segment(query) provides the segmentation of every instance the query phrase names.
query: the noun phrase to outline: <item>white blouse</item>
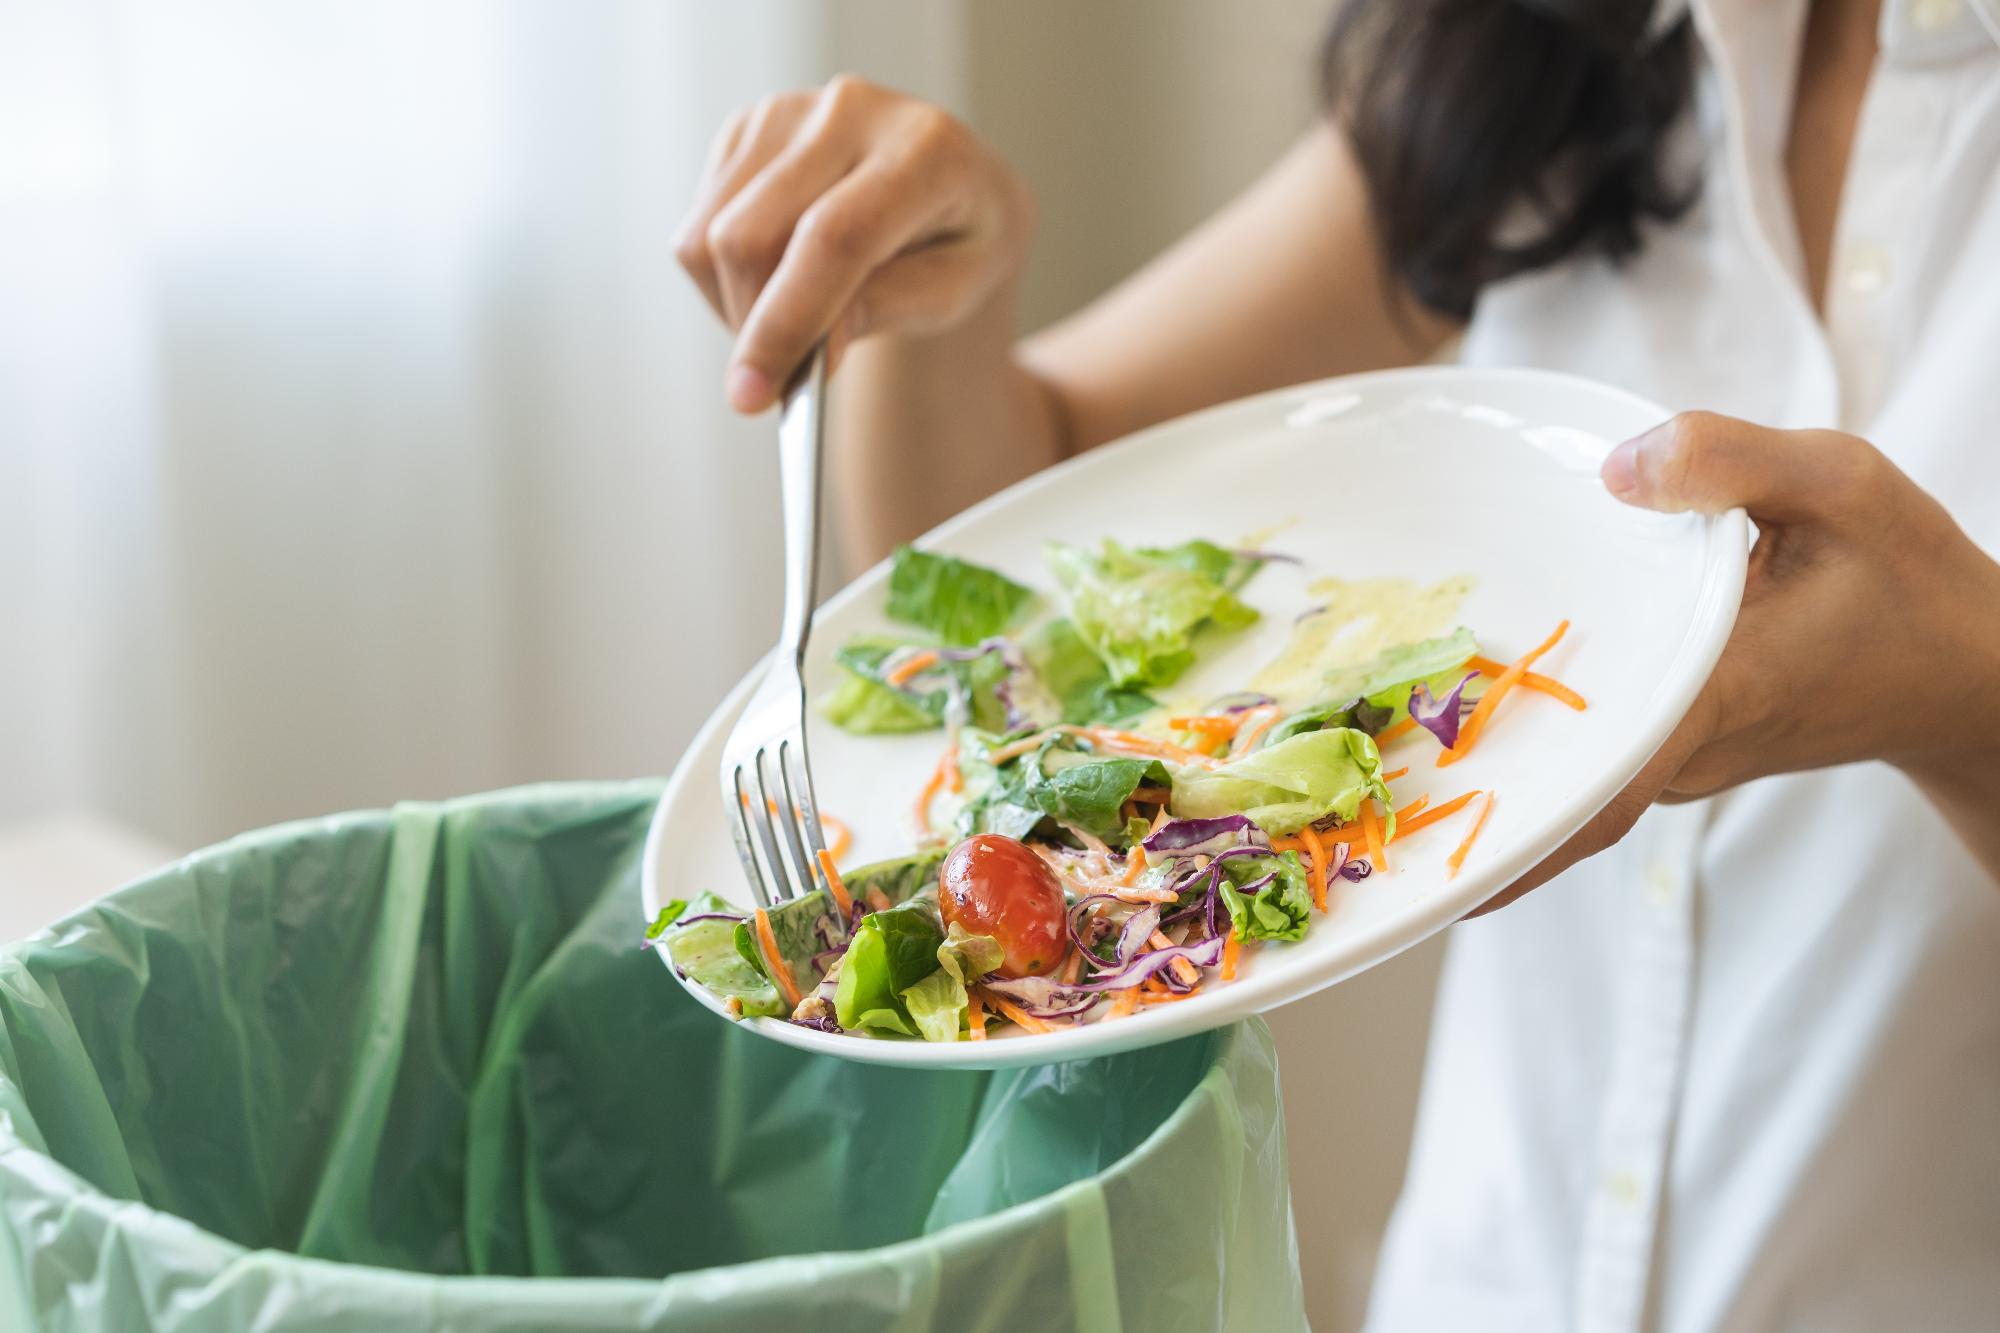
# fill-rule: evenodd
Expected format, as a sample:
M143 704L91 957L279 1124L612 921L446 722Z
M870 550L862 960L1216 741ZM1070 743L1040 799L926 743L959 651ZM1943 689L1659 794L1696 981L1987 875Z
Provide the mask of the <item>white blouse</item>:
M1412 1161L1380 1267L1368 1325L1375 1331L2000 1330L2000 891L1911 784L1884 765L1874 764L1761 780L1707 803L1652 811L1626 841L1500 913L1453 928ZM1705 162L1701 203L1622 271L1585 261L1504 283L1482 298L1463 353L1468 362L1555 367L1617 383L1675 408L1707 408L1782 427L1834 426L1869 438L1942 502L1985 550L2000 553L2000 0L1889 0L1843 195L1823 324L1807 299L1782 158L1807 0L1694 0L1704 65L1695 120ZM1952 690L1949 662L1910 690ZM1794 682L1809 707L1814 680Z

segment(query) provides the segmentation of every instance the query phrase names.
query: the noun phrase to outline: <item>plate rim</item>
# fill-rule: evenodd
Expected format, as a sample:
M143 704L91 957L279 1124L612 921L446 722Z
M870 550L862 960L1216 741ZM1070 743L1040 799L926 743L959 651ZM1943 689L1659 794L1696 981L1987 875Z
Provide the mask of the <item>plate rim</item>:
M661 944L651 946L683 989L717 1014L788 1046L863 1062L904 1067L992 1069L1094 1058L1210 1030L1308 996L1379 965L1443 930L1498 893L1583 827L1651 760L1692 706L1724 650L1740 606L1749 557L1749 520L1743 508L1700 516L1704 575L1676 655L1663 673L1659 704L1648 726L1592 782L1578 786L1549 828L1561 830L1464 876L1457 891L1437 894L1349 939L1341 952L1302 973L1243 978L1216 994L1221 1003L1160 1006L1109 1025L1090 1025L1034 1037L948 1043L866 1040L820 1032L776 1018L729 1019L720 1000L679 977ZM1213 405L1163 421L1035 472L943 521L911 542L931 550L989 514L1064 480L1080 467L1105 467L1105 458L1149 447L1162 436L1198 428L1217 417L1249 416L1287 400L1390 383L1559 384L1665 419L1674 414L1641 394L1585 376L1542 368L1429 365L1354 373L1291 385ZM693 736L666 781L649 824L642 856L641 891L643 920L656 918L661 902L657 871L666 816L686 783L701 778L692 767L720 728L733 724L770 657L767 653L733 686ZM816 617L840 611L872 588L892 563L888 556L860 572L819 606Z

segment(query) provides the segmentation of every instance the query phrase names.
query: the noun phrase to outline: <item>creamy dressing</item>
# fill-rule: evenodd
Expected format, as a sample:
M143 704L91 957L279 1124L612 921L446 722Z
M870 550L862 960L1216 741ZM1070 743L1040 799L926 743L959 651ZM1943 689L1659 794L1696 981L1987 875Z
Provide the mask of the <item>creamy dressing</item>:
M1307 587L1320 608L1299 619L1285 648L1251 680L1247 688L1274 696L1288 711L1324 701L1328 674L1339 669L1366 663L1389 648L1446 634L1457 624L1461 605L1475 583L1471 576L1462 574L1427 586L1400 577L1363 580L1319 579Z

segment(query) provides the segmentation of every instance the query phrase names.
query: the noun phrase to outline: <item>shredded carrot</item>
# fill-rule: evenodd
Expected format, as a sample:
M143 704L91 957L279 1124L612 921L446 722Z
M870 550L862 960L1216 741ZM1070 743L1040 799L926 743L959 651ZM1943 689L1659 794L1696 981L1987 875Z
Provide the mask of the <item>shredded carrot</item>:
M1315 907L1322 913L1327 912L1328 896L1328 859L1325 845L1312 825L1308 823L1301 829L1300 834L1311 856L1311 894Z
M1387 782L1397 780L1407 775L1410 769L1406 766L1396 770L1382 774L1382 781Z
M1555 679L1529 670L1523 674L1518 683L1523 687L1549 695L1577 711L1584 711L1588 705L1581 695ZM1505 672L1505 665L1481 656L1475 656L1465 664L1485 675L1496 678Z
M1454 877L1462 867L1465 859L1486 823L1494 804L1494 796L1490 791L1485 797L1478 816L1470 830L1448 859L1448 877Z
M1080 972L1082 963L1082 951L1072 947L1060 973L1060 980L1063 985L1074 985Z
M1132 887L1147 867L1147 859L1143 848L1135 843L1127 855L1126 868L1119 882L1122 887Z
M1145 804L1167 805L1171 798L1171 792L1164 788L1142 786L1134 789L1131 800Z
M1163 741L1120 730L1098 727L1082 728L1082 733L1086 738L1101 744L1155 757L1172 759L1180 763L1200 763L1206 766L1213 766L1213 761L1194 751Z
M970 1040L978 1041L986 1039L985 1016L979 992L975 990L968 995L968 1036Z
M1049 1023L1032 1015L1003 997L989 994L990 1000L1006 1018L1030 1033L1044 1034L1054 1030Z
M828 890L843 918L851 917L853 903L851 896L845 887L834 862L834 856L831 851L823 849L817 853L817 860Z
M1385 838L1385 842L1394 841L1396 836L1401 835L1403 822L1407 817L1417 814L1425 808L1428 802L1428 795L1421 795L1395 812L1397 830L1396 834Z
M754 911L755 934L760 953L771 976L778 984L787 1004L795 1009L801 1001L802 994L776 943L766 910L759 908Z
M1241 715L1191 715L1168 718L1167 726L1177 730L1190 731L1212 736L1233 737L1239 729L1243 719Z
M1199 980L1200 972L1185 956L1174 958L1168 966L1182 982L1192 984ZM1147 942L1154 950L1162 950L1175 947L1173 941L1162 932L1155 929Z
M1233 980L1236 974L1241 945L1238 935L1232 930L1225 940L1221 965L1221 978L1225 981Z
M865 897L873 911L888 911L894 905L884 891L875 886L870 886L865 893Z
M1112 1018L1120 1018L1131 1014L1137 1006L1139 995L1137 986L1119 991L1116 995L1108 1016Z
M958 747L955 739L946 749L941 761L945 776L945 783L947 790L954 794L961 792L963 787L963 774L958 759Z
M828 850L832 858L837 861L846 855L852 844L851 830L841 820L822 813L819 818L823 829L831 834Z
M1201 993L1198 986L1188 991L1178 993L1170 991L1140 993L1137 998L1141 1004L1158 1004L1176 1002L1192 998Z
M1414 719L1407 716L1402 720L1374 736L1379 749L1415 729L1417 725Z
M1413 815L1407 823L1402 822L1400 814L1396 837L1400 840L1450 816L1482 794L1475 790L1463 794L1435 807Z
M899 688L907 681L937 663L940 654L934 650L924 650L908 658L883 676L884 683Z
M1470 752L1500 702L1521 679L1531 665L1556 645L1568 630L1569 622L1565 619L1543 643L1508 666L1485 692L1461 729L1456 746L1441 753L1437 761L1438 766L1447 766L1458 761Z
M927 831L932 829L931 805L947 780L947 763L953 758L952 751L946 751L918 796L915 806L915 817L918 830Z
M1388 867L1381 837L1380 827L1375 815L1372 798L1364 800L1361 805L1359 821L1368 857L1376 871L1386 871Z

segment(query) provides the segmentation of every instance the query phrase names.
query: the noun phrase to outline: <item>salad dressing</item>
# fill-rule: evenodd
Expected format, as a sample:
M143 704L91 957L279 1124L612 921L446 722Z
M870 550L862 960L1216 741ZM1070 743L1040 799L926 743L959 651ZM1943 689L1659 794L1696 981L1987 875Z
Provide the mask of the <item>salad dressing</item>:
M1301 708L1325 699L1328 678L1333 672L1366 663L1395 646L1442 635L1458 622L1460 608L1475 583L1471 575L1458 575L1427 586L1402 577L1355 580L1324 578L1307 585L1318 606L1299 619L1285 648L1250 681L1249 689L1276 697L1281 707Z

